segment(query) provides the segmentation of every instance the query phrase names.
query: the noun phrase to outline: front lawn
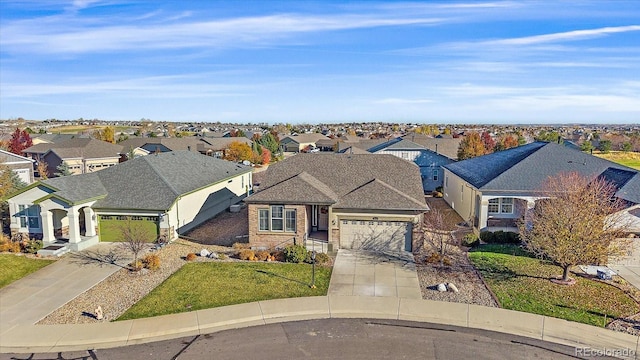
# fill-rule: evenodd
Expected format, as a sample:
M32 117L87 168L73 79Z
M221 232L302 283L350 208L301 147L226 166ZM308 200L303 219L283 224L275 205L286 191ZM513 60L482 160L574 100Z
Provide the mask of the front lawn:
M19 256L12 254L0 254L0 288L1 288L21 278L46 266L55 261L56 260L51 260L35 259L24 256Z
M155 316L271 299L314 296L322 296L327 294L331 273L331 267L316 266L316 289L311 289L312 268L309 264L224 262L204 262L200 263L190 263L185 265L117 319L122 320Z
M469 253L469 257L499 300L502 307L508 309L555 317L602 327L615 318L628 316L640 312L640 306L626 294L611 285L572 274L577 282L572 286L559 285L549 282L550 278L562 274L561 268L527 255L515 246L486 245L478 248Z

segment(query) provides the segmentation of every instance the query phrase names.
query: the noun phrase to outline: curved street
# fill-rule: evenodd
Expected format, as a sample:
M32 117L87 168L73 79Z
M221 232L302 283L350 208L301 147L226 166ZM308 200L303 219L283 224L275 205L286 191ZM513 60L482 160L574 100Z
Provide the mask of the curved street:
M188 360L197 359L298 359L439 359L553 359L604 358L576 354L576 348L528 338L488 331L435 324L388 320L348 319L322 319L264 325L215 333L110 349L42 354L0 354L0 360L37 360L71 360L90 359L97 360L136 359Z

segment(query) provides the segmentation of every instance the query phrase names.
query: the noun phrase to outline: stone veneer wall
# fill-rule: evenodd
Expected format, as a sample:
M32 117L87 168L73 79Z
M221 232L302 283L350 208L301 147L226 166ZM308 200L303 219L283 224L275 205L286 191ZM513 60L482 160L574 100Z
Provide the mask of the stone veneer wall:
M286 232L276 232L258 231L258 209L267 209L271 206L260 204L248 204L249 242L252 248L271 248L288 240L292 243L295 236L297 243L302 244L306 230L306 205L284 205L285 209L296 209L296 233Z

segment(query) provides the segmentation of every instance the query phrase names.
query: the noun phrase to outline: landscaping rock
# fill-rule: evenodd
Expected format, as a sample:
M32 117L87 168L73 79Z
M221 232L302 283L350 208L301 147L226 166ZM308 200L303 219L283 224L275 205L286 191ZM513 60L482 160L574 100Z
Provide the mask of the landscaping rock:
M203 257L207 257L212 253L206 249L202 249L200 252L200 256Z
M219 257L217 253L213 252L211 252L208 256L209 258L214 259L218 259Z
M458 293L459 291L457 287L452 283L448 283L447 286L449 291L451 291L455 293Z
M437 290L440 292L446 292L447 290L447 288L445 284L443 283L441 283L437 285Z

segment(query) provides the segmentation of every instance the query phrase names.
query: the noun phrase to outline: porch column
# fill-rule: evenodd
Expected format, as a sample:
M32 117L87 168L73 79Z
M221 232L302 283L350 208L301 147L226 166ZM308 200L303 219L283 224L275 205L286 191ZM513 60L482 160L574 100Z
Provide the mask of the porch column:
M53 216L52 212L46 209L41 208L40 216L42 223L43 243L51 243L55 242L54 228L53 221Z
M85 219L85 236L90 237L92 237L96 235L95 227L96 227L95 213L94 212L91 208L87 207L86 206L83 210Z
M77 207L70 207L68 210L67 215L69 223L69 243L79 243L81 240L80 234L79 219L79 215Z

